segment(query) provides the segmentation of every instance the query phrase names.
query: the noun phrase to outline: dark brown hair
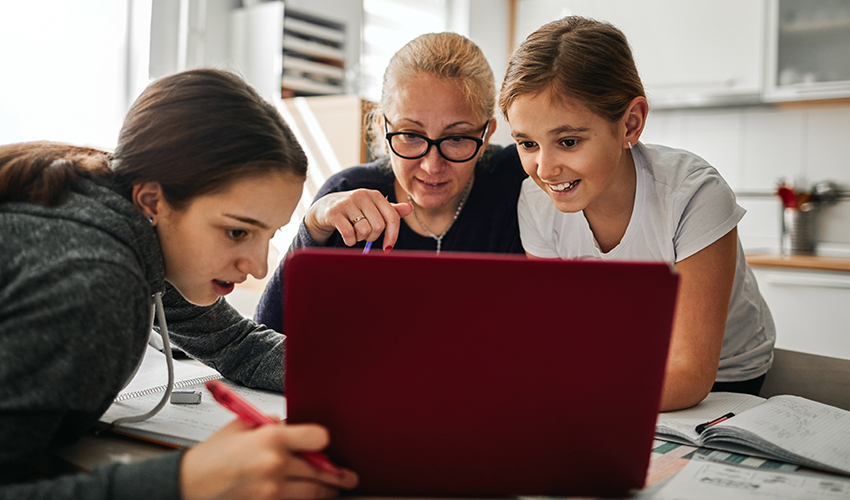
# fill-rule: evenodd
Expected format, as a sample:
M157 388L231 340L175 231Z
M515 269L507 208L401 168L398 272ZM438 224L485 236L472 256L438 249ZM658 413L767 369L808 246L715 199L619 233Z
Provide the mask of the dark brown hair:
M110 175L107 153L93 148L75 146L62 143L41 141L0 146L0 203L10 201L34 202L49 206L61 205L68 193L80 178L90 178Z
M273 171L290 173L302 179L306 177L307 165L306 155L276 109L264 100L238 76L220 70L201 69L188 71L165 77L150 84L131 107L125 119L115 152L111 155L106 169L106 153L93 149L53 143L29 143L0 147L0 201L31 201L54 205L61 202L80 177L113 176L122 195L130 200L133 184L152 181L161 183L168 202L178 208L185 207L194 197L222 189L237 177Z
M575 99L587 106L590 110L612 122L620 119L633 99L645 94L627 39L619 29L608 23L576 16L570 16L546 24L530 35L510 57L499 99L499 107L506 118L508 109L519 96L548 91L553 99Z

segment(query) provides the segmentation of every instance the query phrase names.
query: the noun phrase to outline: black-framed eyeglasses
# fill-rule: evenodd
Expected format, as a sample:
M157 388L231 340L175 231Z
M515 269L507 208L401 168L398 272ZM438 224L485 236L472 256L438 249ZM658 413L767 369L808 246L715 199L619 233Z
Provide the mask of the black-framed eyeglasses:
M485 125L480 138L467 136L449 136L434 140L420 134L409 132L388 132L388 119L384 115L384 125L386 139L392 152L401 158L411 160L421 158L428 154L432 145L436 147L440 155L445 159L451 162L465 162L474 158L483 144L489 125L489 119Z

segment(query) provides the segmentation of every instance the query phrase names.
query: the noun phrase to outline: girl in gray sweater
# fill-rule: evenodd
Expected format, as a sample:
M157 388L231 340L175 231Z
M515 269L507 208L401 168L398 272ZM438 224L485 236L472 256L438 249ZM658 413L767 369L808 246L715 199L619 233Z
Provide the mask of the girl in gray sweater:
M268 245L273 233L288 221L300 197L306 173L306 157L279 113L238 77L217 70L193 70L154 81L135 102L127 116L114 154L56 143L23 143L0 147L0 498L133 498L146 499L327 497L356 484L357 475L345 469L340 476L318 472L296 455L298 451L319 450L327 443L327 431L315 425L250 427L236 420L197 447L130 464L115 464L89 473L48 478L43 469L53 448L73 442L92 427L138 367L151 331L154 303L161 307L173 343L230 378L249 386L281 391L283 384L283 336L243 318L221 298L250 275L260 278L266 274Z

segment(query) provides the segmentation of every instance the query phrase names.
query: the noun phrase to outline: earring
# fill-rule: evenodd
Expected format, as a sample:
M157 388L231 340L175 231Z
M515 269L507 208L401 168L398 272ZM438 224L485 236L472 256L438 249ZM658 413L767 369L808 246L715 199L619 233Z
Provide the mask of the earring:
M147 219L151 225L154 225L154 218L151 214Z
M632 149L632 145L630 141L627 141L628 146L630 150Z

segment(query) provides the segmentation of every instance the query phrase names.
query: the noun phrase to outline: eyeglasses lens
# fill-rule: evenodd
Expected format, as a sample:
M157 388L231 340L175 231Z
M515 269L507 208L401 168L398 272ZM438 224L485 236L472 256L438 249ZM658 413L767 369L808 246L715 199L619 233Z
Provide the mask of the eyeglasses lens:
M478 143L474 140L468 138L458 137L448 137L437 142L437 146L441 154L447 159L457 161L466 161L476 154L478 147ZM390 144L394 152L400 156L411 158L418 157L424 155L429 146L428 142L423 138L415 135L405 134L391 136Z

